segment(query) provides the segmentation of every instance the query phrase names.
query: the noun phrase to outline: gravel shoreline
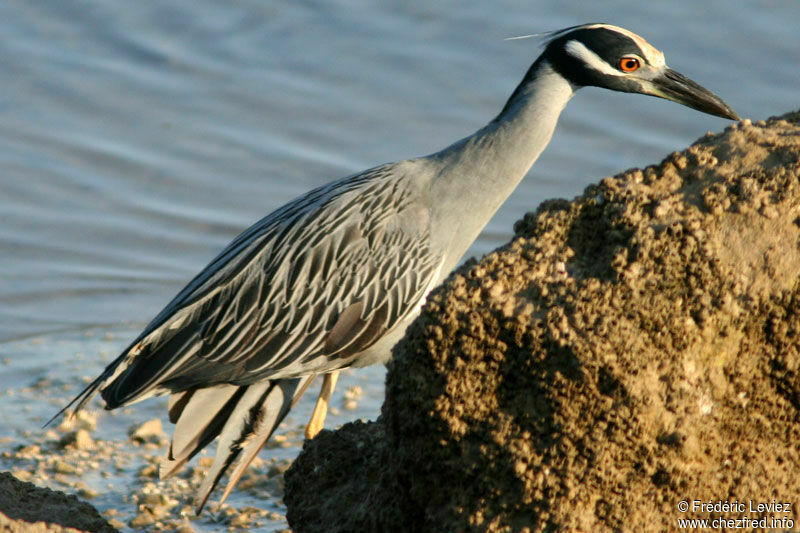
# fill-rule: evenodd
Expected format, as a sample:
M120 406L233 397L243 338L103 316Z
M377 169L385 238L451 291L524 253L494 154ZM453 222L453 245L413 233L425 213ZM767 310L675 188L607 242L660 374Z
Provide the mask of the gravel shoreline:
M209 504L199 517L193 513L192 498L213 459L214 447L200 453L181 474L163 481L158 478L159 464L168 447L172 427L166 420L166 399L155 399L111 412L102 410L97 399L71 423L58 419L46 428L41 427L137 332L133 327L122 330L74 332L11 342L1 345L0 395L5 409L0 427L0 471L6 471L11 484L27 482L75 496L97 509L109 526L121 531L156 531L207 532L242 530L273 533L289 531L283 501L283 473L302 448L304 427L314 405L315 395L309 394L299 402L246 473L224 506L217 512L214 492ZM334 396L328 427L362 417L375 418L383 395L383 366L342 373L341 387ZM14 525L8 504L0 495L0 512L7 515L0 530L28 531L33 526L30 520ZM42 531L63 531L61 524L43 522L34 526ZM40 520L53 520L46 505L39 506Z

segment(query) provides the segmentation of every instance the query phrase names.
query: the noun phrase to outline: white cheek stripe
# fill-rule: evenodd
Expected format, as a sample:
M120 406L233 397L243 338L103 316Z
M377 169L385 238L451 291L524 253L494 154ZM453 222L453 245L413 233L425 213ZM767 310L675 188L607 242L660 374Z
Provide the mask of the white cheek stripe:
M596 70L608 75L619 76L624 74L614 68L578 40L572 40L567 42L565 49L569 54L583 61L583 62Z

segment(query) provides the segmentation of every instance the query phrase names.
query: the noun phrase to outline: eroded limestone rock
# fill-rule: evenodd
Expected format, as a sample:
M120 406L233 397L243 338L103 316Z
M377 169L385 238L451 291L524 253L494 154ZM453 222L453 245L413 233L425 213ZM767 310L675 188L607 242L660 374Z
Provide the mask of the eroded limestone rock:
M678 518L704 518L710 513L679 513L680 500L743 500L792 502L791 513L771 513L800 522L800 250L800 112L764 122L736 124L647 169L633 169L593 186L573 201L551 200L516 224L513 241L477 262L468 263L432 294L421 315L398 346L387 377L387 397L378 423L349 425L311 441L286 476L288 517L295 531L544 531L560 528L591 531L676 529Z

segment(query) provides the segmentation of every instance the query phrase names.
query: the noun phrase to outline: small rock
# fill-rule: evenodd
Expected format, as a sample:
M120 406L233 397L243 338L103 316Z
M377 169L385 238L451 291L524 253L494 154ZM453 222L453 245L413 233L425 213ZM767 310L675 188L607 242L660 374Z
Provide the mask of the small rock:
M68 475L75 475L79 473L78 468L62 460L56 460L53 466L53 469L56 473Z
M33 444L26 446L22 447L17 450L16 457L20 459L36 459L41 457L41 451L38 445Z
M142 528L154 524L156 520L153 515L146 511L140 513L134 518L129 522L130 527L137 528Z
M148 493L140 496L140 503L153 506L161 506L165 504L167 500L163 494L159 493Z
M251 518L249 514L245 512L238 515L231 520L230 525L233 527L245 527L251 524Z
M95 430L97 425L97 417L85 410L83 410L76 413L67 414L60 423L57 429L60 431L68 431L74 429L83 429L89 431Z
M98 491L96 491L92 489L87 487L88 488L83 488L79 489L78 494L83 498L88 499L92 499L96 498L99 494Z
M31 481L34 476L30 471L20 469L12 471L12 475L18 479L22 481L26 481L27 482Z
M178 514L181 516L187 517L194 516L194 509L189 505L186 505L182 506Z
M159 467L151 464L152 465L147 465L140 470L139 475L140 477L153 478L159 478Z
M342 404L343 409L351 411L357 409L359 400L363 397L363 390L360 386L352 386L345 390L343 399Z
M291 461L282 461L277 463L270 466L268 470L268 476L271 478L280 475L284 473L288 470L291 465Z
M94 447L94 443L89 433L86 429L78 429L78 430L65 435L60 439L59 444L62 448L67 447L73 448L79 450L89 450Z
M108 520L108 522L111 526L119 530L123 530L126 529L126 525L122 522L116 518L112 518Z
M137 427L132 427L129 431L129 435L132 440L142 443L157 442L161 441L165 436L161 419L155 418L143 423Z
M45 377L41 377L31 385L32 388L37 389L48 389L52 387L53 383L51 379Z

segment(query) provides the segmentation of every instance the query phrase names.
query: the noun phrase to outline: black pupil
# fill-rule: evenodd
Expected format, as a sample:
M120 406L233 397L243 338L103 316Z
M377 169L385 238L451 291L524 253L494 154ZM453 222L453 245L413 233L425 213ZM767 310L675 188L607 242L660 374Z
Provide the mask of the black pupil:
M628 69L632 69L636 67L636 60L632 59L626 59L624 62L624 68Z

